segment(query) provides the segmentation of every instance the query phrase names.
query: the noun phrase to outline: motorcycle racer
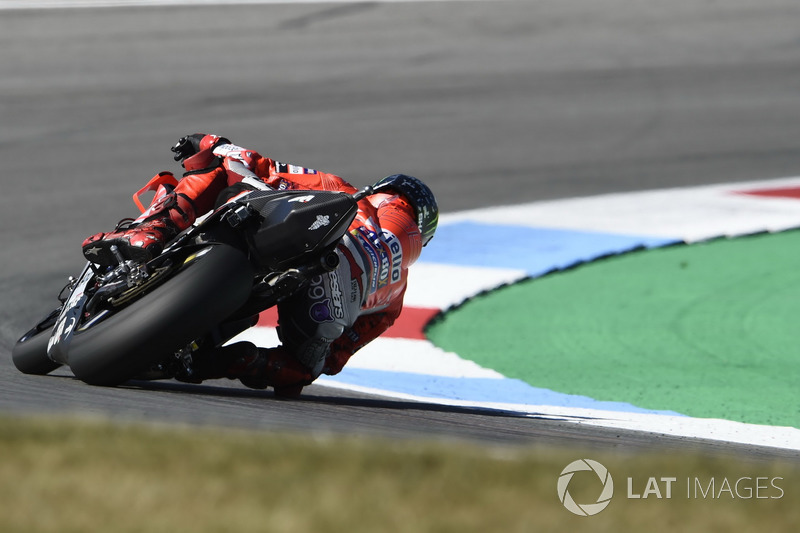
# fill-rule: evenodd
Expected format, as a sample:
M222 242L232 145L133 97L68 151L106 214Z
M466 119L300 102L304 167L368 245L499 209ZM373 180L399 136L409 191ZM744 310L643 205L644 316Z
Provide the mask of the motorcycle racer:
M246 386L258 389L273 387L278 396L294 396L323 373L331 375L338 373L354 353L379 336L392 325L402 309L409 266L417 260L423 247L433 238L438 222L438 208L434 195L427 185L413 176L395 174L377 181L371 194L359 201L357 215L336 250L340 260L336 269L313 278L308 286L278 304L280 346L265 349L248 342L240 342L195 356L194 373L178 379L196 383L215 378L239 379ZM196 133L181 138L172 148L175 158L186 169L180 182L169 172L160 172L134 197L144 213L136 220L126 219L113 232L96 234L83 241L83 253L88 260L103 267L116 265L118 256L144 262L161 253L165 244L202 215L225 202L253 190L318 190L354 193L358 190L339 176L277 161L215 135ZM137 197L147 190L156 191L151 205L145 210Z

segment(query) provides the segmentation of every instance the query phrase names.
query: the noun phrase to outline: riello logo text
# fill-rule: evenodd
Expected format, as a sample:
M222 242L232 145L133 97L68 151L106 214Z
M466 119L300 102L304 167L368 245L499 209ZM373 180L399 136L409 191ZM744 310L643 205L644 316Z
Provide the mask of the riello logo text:
M713 477L706 478L698 477L690 477L680 481L675 477L650 477L645 481L638 481L631 477L627 477L627 499L670 499L674 497L683 497L690 499L781 499L784 495L784 491L781 485L782 477L749 477L745 476L733 479Z

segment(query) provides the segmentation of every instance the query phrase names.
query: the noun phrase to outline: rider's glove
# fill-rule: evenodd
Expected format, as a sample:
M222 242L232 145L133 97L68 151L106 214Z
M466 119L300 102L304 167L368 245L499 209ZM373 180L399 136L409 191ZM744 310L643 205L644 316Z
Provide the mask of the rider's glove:
M200 142L205 135L203 134L193 134L180 138L177 142L171 149L174 154L174 161L182 161L200 151Z
M223 144L228 144L231 142L226 138L215 135L210 135L198 133L181 137L171 149L174 154L174 160L183 162L187 158L192 156L203 150L210 148L212 149L218 145Z

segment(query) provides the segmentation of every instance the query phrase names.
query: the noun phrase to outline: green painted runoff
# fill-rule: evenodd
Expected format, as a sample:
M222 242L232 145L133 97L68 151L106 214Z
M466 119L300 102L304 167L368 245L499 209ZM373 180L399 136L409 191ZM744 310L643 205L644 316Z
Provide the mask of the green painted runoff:
M598 261L507 287L475 298L431 324L426 333L437 346L534 386L609 401L623 401L647 409L670 410L696 417L719 418L761 424L800 427L800 231L789 231L635 252Z

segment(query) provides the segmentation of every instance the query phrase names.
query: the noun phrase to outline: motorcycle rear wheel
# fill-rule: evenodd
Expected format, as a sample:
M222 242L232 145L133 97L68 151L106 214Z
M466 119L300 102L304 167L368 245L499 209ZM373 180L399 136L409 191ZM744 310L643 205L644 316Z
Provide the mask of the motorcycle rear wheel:
M234 312L245 303L251 292L254 270L247 258L240 250L226 244L213 244L190 256L176 272L159 286L96 324L77 328L68 349L68 364L75 376L88 384L107 386L118 385L138 375L203 335Z

